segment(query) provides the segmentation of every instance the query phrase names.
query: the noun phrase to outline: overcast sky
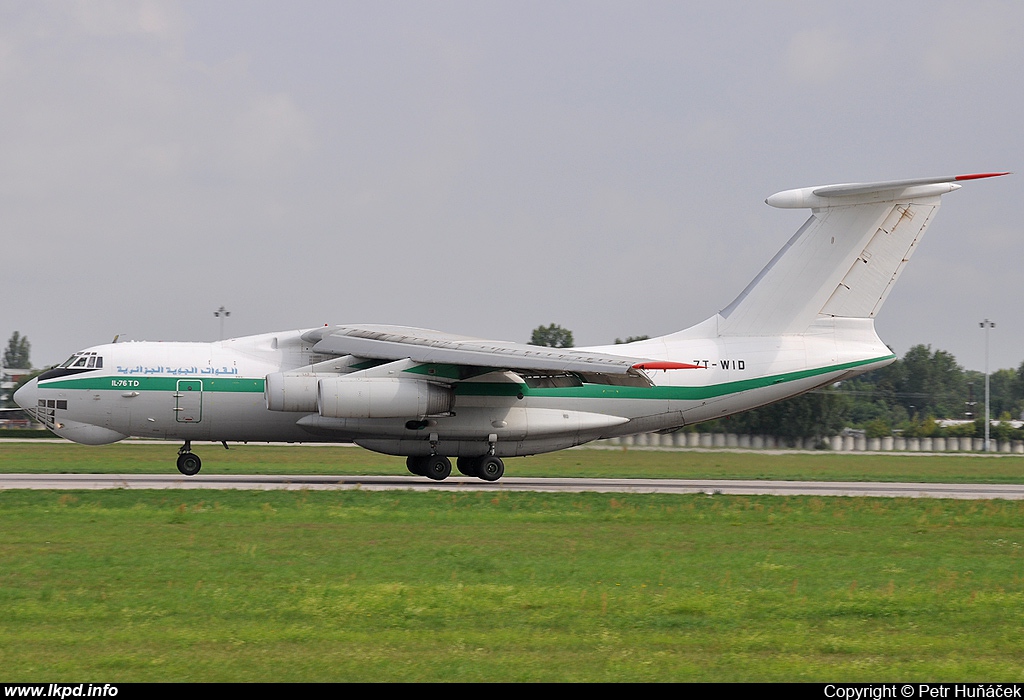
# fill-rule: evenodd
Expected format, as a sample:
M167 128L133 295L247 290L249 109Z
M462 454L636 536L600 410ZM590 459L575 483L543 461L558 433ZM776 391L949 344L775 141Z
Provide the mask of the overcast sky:
M968 369L984 368L984 337L978 321L993 318L990 367L1017 367L1024 359L1024 196L1024 2L874 2L308 2L1 2L0 9L0 223L3 233L3 340L16 330L29 337L35 366L61 361L77 349L111 340L216 340L220 331L213 311L225 305L227 336L342 323L396 323L525 342L536 325L557 323L573 330L578 345L602 344L629 335L668 333L699 322L727 305L803 222L807 212L771 209L762 200L778 190L820 184L1016 169L1017 176L970 183L950 196L876 322L881 337L900 354L919 342L952 352Z

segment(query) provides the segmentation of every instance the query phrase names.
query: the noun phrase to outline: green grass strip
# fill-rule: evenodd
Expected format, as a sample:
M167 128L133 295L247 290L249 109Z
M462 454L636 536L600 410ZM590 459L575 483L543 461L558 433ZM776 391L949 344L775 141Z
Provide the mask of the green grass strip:
M0 665L6 682L253 681L988 681L1018 681L1024 673L1024 502L1005 501L510 493L101 491L64 492L0 492Z
M957 483L1021 483L1024 479L1024 455L975 456L958 454L941 455L887 454L786 453L767 451L712 452L683 450L661 451L581 448L524 458L506 459L506 476L555 477L772 479L842 481L907 481ZM226 451L218 444L196 442L192 449L203 458L203 474L286 474L407 475L404 458L381 455L350 446L299 446L233 445ZM123 443L97 447L63 443L0 443L0 473L176 473L174 465L179 445L171 442Z

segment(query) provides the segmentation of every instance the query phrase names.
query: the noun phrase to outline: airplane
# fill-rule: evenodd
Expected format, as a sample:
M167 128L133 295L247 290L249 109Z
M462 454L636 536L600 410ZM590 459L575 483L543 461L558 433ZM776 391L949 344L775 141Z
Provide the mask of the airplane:
M381 325L340 325L249 336L215 342L117 342L86 348L23 386L14 394L16 403L60 437L88 445L108 444L131 436L184 441L176 457L179 472L195 476L203 463L191 449L192 442L347 442L384 454L404 456L410 473L441 481L451 474L453 457L461 474L494 482L504 475L504 458L556 451L605 438L676 429L772 403L888 365L896 356L877 336L873 321L939 208L941 196L961 188L963 182L1009 174L1007 172L807 187L779 192L764 200L772 207L810 209L812 215L732 303L701 323L668 335L619 345L563 349L473 338L417 328Z

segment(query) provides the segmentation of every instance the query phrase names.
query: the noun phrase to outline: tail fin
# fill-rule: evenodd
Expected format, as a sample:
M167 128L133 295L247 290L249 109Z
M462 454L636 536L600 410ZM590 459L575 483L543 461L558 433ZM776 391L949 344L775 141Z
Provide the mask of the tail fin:
M811 187L777 193L766 200L767 204L781 208L811 208L811 217L747 287L720 315L719 334L730 336L800 334L820 317L874 318L881 307L937 211L941 195L960 188L958 181L1008 174L988 173L951 177Z

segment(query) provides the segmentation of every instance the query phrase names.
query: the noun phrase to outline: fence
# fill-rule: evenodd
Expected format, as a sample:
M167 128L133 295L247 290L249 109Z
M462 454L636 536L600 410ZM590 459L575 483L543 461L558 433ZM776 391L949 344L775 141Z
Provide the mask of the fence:
M818 440L813 438L797 438L794 445L789 445L785 440L771 436L718 433L677 432L668 434L650 433L605 440L600 442L605 445L671 448L730 448L760 450L787 449L809 450L818 449ZM867 438L863 436L834 436L823 441L833 452L984 452L984 442L983 438L930 437L918 438L897 437ZM992 452L1008 454L1024 454L1024 441L1017 440L1007 441L990 440Z

